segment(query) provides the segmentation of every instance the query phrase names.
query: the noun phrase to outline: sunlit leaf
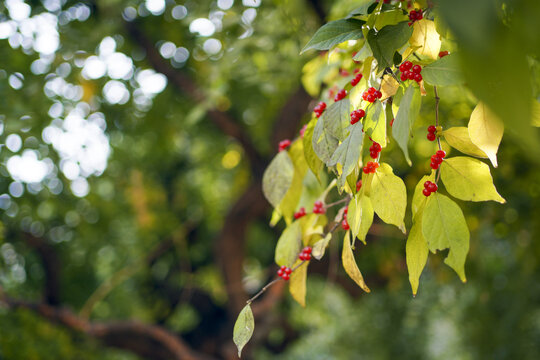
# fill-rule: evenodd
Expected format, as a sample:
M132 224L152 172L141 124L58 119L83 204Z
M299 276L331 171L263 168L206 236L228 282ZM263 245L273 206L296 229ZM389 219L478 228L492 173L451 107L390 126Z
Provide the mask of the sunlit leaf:
M445 196L435 192L430 195L423 211L422 220L422 232L430 250L434 252L438 250L450 249L449 253L444 262L455 270L464 283L466 280L464 266L467 253L469 249L469 231L463 214L459 206L453 201Z
M365 133L372 138L372 140L379 143L383 148L386 147L386 119L384 110L381 102L377 100L372 106L368 112L366 116L365 123Z
M497 156L498 147L502 139L504 128L503 124L495 114L483 103L479 103L472 112L468 125L470 140L488 156L494 167L498 167Z
M396 25L388 25L382 28L378 32L374 29L369 30L367 39L374 56L378 63L379 70L393 66L393 60L394 52L403 46L411 36L412 32L412 28L408 26L407 22L403 22Z
M340 20L332 21L324 25L318 30L302 50L301 53L302 53L310 49L324 50L328 50L344 41L358 39L363 37L362 30L362 26L365 22L361 20L353 19L342 19Z
M381 82L381 88L380 90L382 94L381 101L383 101L392 96L395 95L399 87L399 83L392 75L386 74L385 74L382 81Z
M364 244L367 233L373 222L374 212L370 198L362 194L358 194L349 201L347 219L353 239L357 236Z
M294 176L294 165L287 151L281 151L276 155L267 168L264 173L262 183L263 192L267 200L276 208L277 208L290 187Z
M315 259L319 260L324 256L325 250L329 243L332 237L332 233L328 233L324 238L320 240L315 243L312 249L312 255Z
M324 129L324 118L319 118L315 126L313 134L312 142L312 146L315 153L324 163L328 164L337 147L339 143L338 139L329 134L329 132Z
M344 99L330 105L323 114L321 118L323 121L324 126L324 130L334 137L341 141L345 139L347 132L346 128L350 125L350 101L348 97Z
M471 141L469 133L469 129L466 127L453 127L443 131L443 135L448 144L463 153L473 156L483 158L487 158L487 155Z
M275 253L275 261L277 265L291 267L296 260L301 248L302 228L301 230L300 222L296 221L291 224L285 229L280 237L276 246Z
M310 169L320 182L320 172L323 168L323 164L322 162L315 153L313 149L312 141L314 129L317 122L317 118L313 118L307 125L306 129L304 133L303 142L304 157Z
M416 219L410 231L406 244L406 261L409 274L409 279L414 297L417 293L419 283L419 279L426 264L429 251L427 244L422 232L422 218L421 214Z
M363 138L362 125L361 121L349 127L350 133L347 137L338 147L332 157L329 164L332 166L338 164L342 164L342 173L340 177L340 184L342 187L345 182L346 177L351 173L358 162L360 156Z
M498 193L494 185L490 172L489 166L481 161L470 157L453 157L444 160L440 168L441 174L441 178L444 183L446 190L453 196L461 200L476 201L487 201L491 200L502 203L506 202Z
M425 82L432 85L443 86L464 84L463 76L461 71L459 59L457 54L450 54L422 68L422 75Z
M414 22L413 26L414 30L411 37L409 41L412 47L418 47L416 53L422 56L426 56L432 59L437 59L440 51L441 44L440 35L437 33L434 22L431 20L425 19Z
M357 265L351 246L350 232L348 230L344 237L342 256L342 263L345 270L349 277L366 292L369 294L370 290L366 285L362 275Z
M294 272L292 272L290 277L289 284L289 290L293 298L303 307L305 307L306 287L307 273L308 263L306 263L297 268ZM295 267L301 262L299 261L296 262Z
M294 212L295 212L302 193L304 176L307 170L307 165L304 154L303 144L301 140L296 140L291 145L289 149L289 154L294 166L294 175L290 187L280 203L279 207L287 223L291 223Z
M399 108L392 128L392 135L402 150L407 162L411 165L411 162L408 151L408 143L412 127L419 113L421 104L421 97L419 92L415 89L414 85L411 84L406 90L399 104Z
M396 225L401 231L405 233L404 217L407 204L407 197L405 185L401 178L391 173L383 173L378 170L372 180L370 196L374 211L385 223Z
M252 336L254 329L254 319L252 311L249 304L243 308L238 317L235 323L233 333L233 340L237 347L238 351L238 356L241 357L241 353L243 348L248 342Z
M532 102L532 119L531 123L533 126L540 127L540 104L538 101L534 100Z
M421 211L425 205L427 198L422 192L424 188L424 183L427 181L435 182L435 172L433 172L429 175L423 176L416 186L413 196L412 203L412 211L413 219L416 219L417 214L421 214Z

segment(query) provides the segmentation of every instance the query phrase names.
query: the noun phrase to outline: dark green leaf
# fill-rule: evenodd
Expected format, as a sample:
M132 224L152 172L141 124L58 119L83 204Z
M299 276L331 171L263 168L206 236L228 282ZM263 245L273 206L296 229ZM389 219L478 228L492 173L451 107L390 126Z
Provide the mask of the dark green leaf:
M322 117L325 131L326 131L331 135L341 141L345 139L347 133L346 129L350 123L350 102L349 98L345 98L345 99L338 101L329 106L323 114Z
M378 33L375 29L371 29L368 33L367 39L375 58L378 62L378 66L379 70L393 65L394 52L402 47L408 41L412 34L413 29L409 26L407 22L403 22L396 25L390 25L383 27Z
M302 50L301 53L302 53L310 49L323 50L328 50L337 45L345 41L350 40L359 39L363 37L362 30L362 26L365 22L361 20L353 19L340 19L342 20L333 21L326 24L320 28Z

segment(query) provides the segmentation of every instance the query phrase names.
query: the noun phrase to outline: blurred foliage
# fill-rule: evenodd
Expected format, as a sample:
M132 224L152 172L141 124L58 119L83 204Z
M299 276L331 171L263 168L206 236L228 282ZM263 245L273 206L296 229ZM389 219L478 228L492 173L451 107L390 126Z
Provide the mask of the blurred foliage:
M220 10L216 1L166 1L164 11L152 14L141 0L61 1L32 1L30 17L43 20L46 14L59 38L59 48L41 53L35 45L40 30L7 9L18 1L0 3L0 178L0 244L0 285L11 297L40 301L46 273L37 253L24 241L27 234L43 239L54 248L61 266L61 303L79 312L98 287L126 268L134 270L91 309L91 319L132 319L161 324L195 342L200 327L209 333L223 313L202 313L187 302L175 303L172 299L189 299L193 288L206 292L214 306L222 309L227 299L214 248L214 238L222 226L225 213L253 178L240 145L219 131L205 113L210 107L229 111L247 131L256 147L265 155L274 154L269 137L277 113L308 71L307 61L325 61L312 53L297 55L321 23L308 1L235 1L230 9ZM492 172L498 189L508 204L467 204L466 217L472 232L467 268L469 282L464 285L442 263L442 257L431 257L416 300L410 297L404 257L405 240L399 232L390 229L368 239L369 247L360 247L358 260L373 292L358 299L317 274L308 283L307 309L301 309L289 299L274 308L273 327L268 337L255 352L257 359L398 358L455 359L459 358L540 359L540 265L540 170L523 151L518 138L504 137L499 154L499 168ZM136 359L131 353L111 350L26 311L13 312L0 308L0 359ZM205 94L204 102L195 103L170 85L154 93L144 88L154 87L163 79L154 77L149 85L140 75L151 68L142 49L127 35L124 20L132 18L164 55L167 41L176 47L173 57L164 59L179 71L189 75ZM250 224L245 263L245 287L251 292L257 291L267 278L266 268L271 267L277 232L268 226L269 218ZM441 89L441 116L447 126L464 124L476 100L464 86ZM86 58L103 55L111 45L134 64L124 77L83 76ZM29 150L46 168L46 174L39 182L24 182L8 170L8 160ZM107 145L89 150L83 158L76 158L89 144L75 142L74 149L64 148L72 136L82 136L79 124L94 124ZM408 168L399 150L392 144L387 158L411 190L427 168ZM210 37L220 41L221 49L212 55L204 49L208 37L189 30L195 19L214 20L217 31ZM355 7L353 0L320 2L330 21L345 16ZM174 250L147 265L145 257L166 240L174 241ZM432 150L427 140L415 142L412 163L423 163ZM524 20L519 32L534 35L537 11L519 11ZM430 125L433 113L426 97L418 126ZM329 59L326 80L337 79L340 62ZM52 127L69 135L53 141L48 137ZM105 167L93 167L104 151L109 153ZM316 96L322 78L305 88ZM20 171L36 176L37 170L28 167ZM417 128L416 139L424 138L424 129ZM113 85L119 89L116 95L107 91ZM534 83L531 91L538 97L538 85ZM463 21L475 22L463 12Z

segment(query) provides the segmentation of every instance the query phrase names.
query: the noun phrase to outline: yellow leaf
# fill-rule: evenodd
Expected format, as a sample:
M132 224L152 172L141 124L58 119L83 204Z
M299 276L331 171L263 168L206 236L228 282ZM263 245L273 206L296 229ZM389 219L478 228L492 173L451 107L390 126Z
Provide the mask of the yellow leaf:
M294 167L294 172L291 184L287 192L280 203L279 208L287 224L291 223L293 215L295 211L301 196L303 187L303 179L308 167L304 154L303 143L301 139L297 139L290 147L288 151Z
M399 84L397 80L392 76L388 74L385 74L381 83L381 88L382 98L379 100L383 101L388 98L396 94L397 91L399 87Z
M405 232L404 218L407 201L406 189L403 180L392 173L384 173L380 171L377 171L373 178L370 195L375 213L386 223L396 225L404 234Z
M302 265L292 272L290 277L289 288L291 295L302 307L305 307L306 287L307 271L308 263ZM300 262L299 260L295 266L297 266Z
M504 126L500 119L483 103L479 103L472 112L468 126L469 134L471 141L487 155L494 167L498 167L496 154L504 131Z
M435 182L435 173L433 170L430 175L423 176L415 188L412 203L412 209L413 219L416 219L417 214L421 214L421 209L425 206L426 202L426 197L422 192L424 188L424 183L427 181Z
M476 201L487 201L492 200L501 203L506 203L505 199L499 195L494 185L490 172L489 166L481 161L470 157L452 157L444 160L441 166L441 178L444 183L446 190L453 196L461 200Z
M348 230L344 238L343 248L342 255L342 263L345 270L352 280L354 280L365 292L369 293L370 290L365 283L362 275L357 265L352 251L350 237L350 233Z
M422 233L422 217L421 215L416 218L409 234L406 245L406 261L409 274L409 279L414 297L416 296L419 284L419 279L426 264L429 251L426 241Z
M319 260L324 256L325 250L328 245L328 244L332 237L332 233L328 233L324 238L316 242L313 246L312 252L312 256L316 259Z
M469 129L466 127L453 127L443 131L443 135L447 143L451 146L463 153L473 156L483 158L487 158L487 155L471 141L469 134Z
M373 221L374 213L370 198L360 193L350 200L348 208L347 220L352 234L353 239L357 236L365 245L365 239L370 227L371 227Z
M412 47L418 47L417 53L420 55L429 57L432 59L437 60L441 45L440 35L437 33L435 25L432 20L422 19L414 23L413 35L409 41Z
M538 101L534 100L533 99L532 110L532 125L538 127L540 127L540 104Z

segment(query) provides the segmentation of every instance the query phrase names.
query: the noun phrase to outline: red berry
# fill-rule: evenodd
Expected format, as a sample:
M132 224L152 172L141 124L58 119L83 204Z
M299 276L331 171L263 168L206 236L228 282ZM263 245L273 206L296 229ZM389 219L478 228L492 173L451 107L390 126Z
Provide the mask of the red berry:
M423 189L422 193L427 197L430 196L431 192L427 189L425 189L427 188Z
M282 279L286 281L288 281L290 279L290 275L288 274L283 274Z
M347 91L345 89L341 89L336 95L334 99L335 102L339 101L346 97L347 95Z
M400 73L401 71L402 73L406 71L407 71L406 65L403 63L399 66Z
M373 159L377 159L378 155L378 152L376 151L370 151L370 157Z
M419 83L420 82L424 79L423 78L421 74L414 74L414 80Z
M357 184L356 185L356 192L357 192L361 189L362 185L362 180L358 180Z
M353 87L357 85L359 81L359 79L355 78L353 78L350 82Z
M341 76L346 77L350 75L350 74L347 70L341 69L340 72Z
M420 65L414 65L412 68L412 72L417 74L421 74L420 73L422 69Z
M322 109L324 110L326 107L327 106L325 102L319 102L318 106Z
M408 61L405 61L403 64L406 71L410 70L412 67L413 66L412 62Z
M373 87L370 87L368 90L368 94L373 94L373 95L375 94L377 90Z
M354 70L354 74L356 74L356 77L360 79L362 78L362 74L359 74L360 70L360 68L359 70L358 68Z
M378 99L382 98L382 92L381 92L377 90L375 94L375 95Z
M407 74L407 79L410 80L414 80L415 76L415 73L411 72L413 71L408 71Z
M375 95L371 94L368 94L366 98L367 98L366 100L371 103L375 102L376 98Z
M288 275L290 275L292 273L292 269L288 267L287 266L284 270L284 273Z
M447 51L442 51L439 53L439 57L442 58L445 56L449 55L449 52Z
M306 212L304 207L301 207L298 212L294 213L294 218L297 219L298 219L306 215Z
M408 76L407 75L408 71L404 71L406 72L402 72L400 76L401 81L406 81L408 80Z
M417 13L416 20L420 20L423 19L423 13L421 11L417 11Z
M443 150L438 150L436 153L437 157L438 155L439 157L444 159L446 156L446 152Z
M433 170L437 170L439 168L439 164L437 163L431 162L430 166Z
M312 250L312 248L308 246L309 247L306 247L301 251L308 254L311 254Z
M427 189L429 188L429 184L433 183L432 182L428 180L428 182L427 180L424 184L424 188Z
M282 277L283 273L283 271L284 270L280 269L277 271L277 275L280 277Z
M279 150L280 152L286 149L291 143L291 141L287 139L284 140L279 143Z
M433 155L431 158L432 163L441 164L443 160L443 159L437 155Z
M298 257L299 257L299 259L304 261L305 259L305 254L304 253L300 253Z
M427 135L427 139L430 141L434 141L436 138L436 137L435 133L428 133Z
M380 152L382 149L381 145L379 144L380 143L374 142L372 146L373 146L374 149L376 149L376 151Z
M436 127L434 125L430 125L427 129L429 133L435 133L436 131Z
M311 260L311 255L307 253L304 253L303 255L303 259L301 260L307 261Z
M344 230L349 230L350 228L350 227L346 219L343 219L341 225Z
M438 188L437 184L436 184L432 182L431 182L428 187L427 190L428 190L432 193L437 191L438 189Z

